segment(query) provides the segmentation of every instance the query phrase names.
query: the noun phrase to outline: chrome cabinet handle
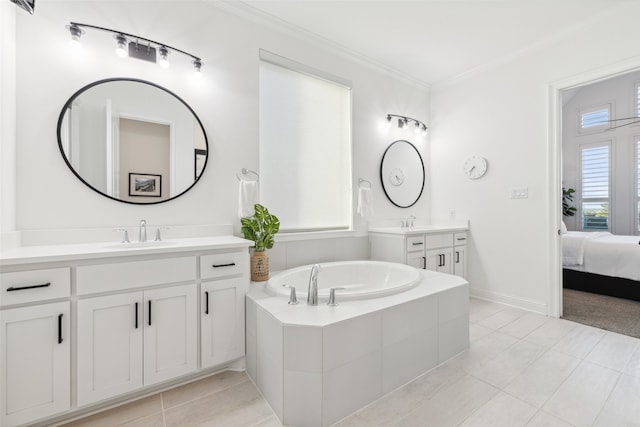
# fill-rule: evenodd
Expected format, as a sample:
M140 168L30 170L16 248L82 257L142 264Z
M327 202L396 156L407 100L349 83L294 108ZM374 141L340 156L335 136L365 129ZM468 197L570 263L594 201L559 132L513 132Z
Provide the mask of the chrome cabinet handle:
M237 265L233 262L230 263L222 264L213 264L212 267L215 268L228 267Z

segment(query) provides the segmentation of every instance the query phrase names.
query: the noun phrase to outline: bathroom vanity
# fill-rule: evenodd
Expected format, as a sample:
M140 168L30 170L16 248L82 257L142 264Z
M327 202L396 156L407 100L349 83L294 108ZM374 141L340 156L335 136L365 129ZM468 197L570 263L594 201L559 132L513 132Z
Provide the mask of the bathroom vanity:
M434 225L430 226L417 226L408 228L390 227L370 228L369 233L372 260L395 262L411 265L418 268L466 277L467 226L457 225Z
M225 368L244 369L244 298L249 286L248 266L250 241L230 236L221 236L139 244L96 243L78 245L34 246L3 250L0 259L0 313L1 409L0 425L47 424L91 412L180 384Z

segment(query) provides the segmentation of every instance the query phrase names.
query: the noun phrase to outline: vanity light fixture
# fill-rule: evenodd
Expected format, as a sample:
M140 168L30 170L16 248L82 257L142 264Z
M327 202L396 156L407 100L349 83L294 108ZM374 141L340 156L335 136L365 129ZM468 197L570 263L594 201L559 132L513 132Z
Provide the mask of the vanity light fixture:
M398 127L404 130L408 129L410 121L415 124L415 132L416 134L420 133L422 136L426 136L427 132L427 128L426 124L416 119L407 116L403 116L392 114L387 114L387 122L388 126L391 126L393 117L398 118Z
M119 57L129 57L157 63L163 68L168 68L169 64L168 57L170 52L176 52L184 55L190 58L195 72L200 72L203 64L202 59L194 55L179 49L139 36L107 28L73 22L66 26L70 33L72 42L79 45L81 36L86 32L82 28L86 28L108 32L113 34L117 44L116 53Z

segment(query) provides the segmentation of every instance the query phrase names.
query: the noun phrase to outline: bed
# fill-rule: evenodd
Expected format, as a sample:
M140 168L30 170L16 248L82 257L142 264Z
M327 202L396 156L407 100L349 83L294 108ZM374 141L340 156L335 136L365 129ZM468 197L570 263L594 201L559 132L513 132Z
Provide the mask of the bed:
M565 288L573 289L640 301L640 236L626 236L614 235L608 232L584 232L570 231L563 234L563 284Z

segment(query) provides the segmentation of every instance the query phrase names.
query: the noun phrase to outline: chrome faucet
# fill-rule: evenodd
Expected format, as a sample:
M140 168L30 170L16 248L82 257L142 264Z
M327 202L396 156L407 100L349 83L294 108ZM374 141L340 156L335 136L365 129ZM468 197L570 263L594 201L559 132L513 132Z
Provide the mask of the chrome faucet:
M139 242L145 242L147 241L146 230L146 219L145 221L144 219L140 221L139 230Z
M314 264L311 270L308 288L307 299L307 305L318 305L318 292L317 279L320 272L321 268L320 264Z
M416 218L416 217L412 215L403 220L402 223L402 227L404 228L408 228L410 229L414 227L414 221Z

